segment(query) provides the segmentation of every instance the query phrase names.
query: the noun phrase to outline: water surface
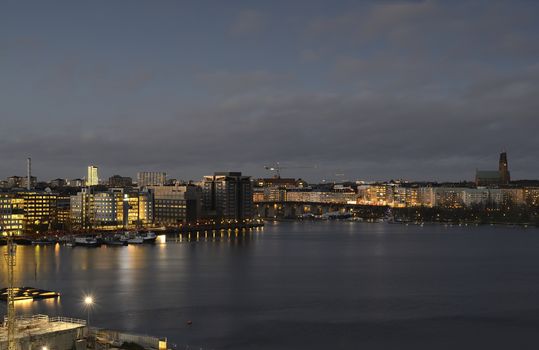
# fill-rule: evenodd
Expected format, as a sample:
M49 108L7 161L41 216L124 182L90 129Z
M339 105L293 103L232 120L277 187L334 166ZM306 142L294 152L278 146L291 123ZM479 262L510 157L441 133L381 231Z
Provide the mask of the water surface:
M42 247L23 246L17 248L17 284L56 290L63 294L60 300L17 304L18 313L42 313L87 318L81 301L84 294L92 294L97 302L90 314L91 324L129 331L168 337L170 343L212 349L380 349L531 348L536 343L539 324L539 230L502 227L447 227L435 225L416 226L338 222L268 223L265 228L244 233L224 232L204 238L204 233L182 242L169 239L164 245L90 248L56 246ZM1 266L2 285L6 283L5 266Z

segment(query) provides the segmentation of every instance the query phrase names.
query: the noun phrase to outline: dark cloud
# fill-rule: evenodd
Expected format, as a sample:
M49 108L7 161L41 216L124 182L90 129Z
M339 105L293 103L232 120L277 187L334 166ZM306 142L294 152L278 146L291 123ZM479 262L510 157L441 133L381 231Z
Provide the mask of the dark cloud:
M234 35L241 36L249 36L254 35L260 32L264 27L266 23L263 14L259 11L251 9L247 9L245 10L241 10L234 19L231 25L230 29L230 33Z
M533 18L539 6L532 2L482 2L371 2L330 12L280 14L276 16L256 11L237 9L221 23L224 35L207 31L203 39L175 48L177 31L162 46L152 47L147 39L140 45L158 50L132 63L129 52L121 52L121 61L89 58L82 54L61 57L42 68L8 62L22 82L7 74L11 85L0 81L2 88L14 87L13 100L3 94L0 109L4 124L0 130L1 174L24 173L24 158L32 153L38 177L83 176L87 164L98 164L106 175L117 173L133 176L139 170L165 170L175 177L195 179L214 170L240 170L258 177L265 174L263 166L278 161L285 165L313 165L313 169L291 169L282 174L306 177L311 180L330 179L343 172L348 179L386 179L395 178L451 180L472 179L476 168L496 168L498 151L507 149L514 178L539 178L539 165L536 160L539 101L536 97L539 91L539 26ZM257 43L257 37L269 24L276 29L283 23L296 23L283 33L263 34L264 42ZM248 35L254 40L245 46L229 36ZM135 47L139 57L145 55ZM15 48L10 57L18 55Z

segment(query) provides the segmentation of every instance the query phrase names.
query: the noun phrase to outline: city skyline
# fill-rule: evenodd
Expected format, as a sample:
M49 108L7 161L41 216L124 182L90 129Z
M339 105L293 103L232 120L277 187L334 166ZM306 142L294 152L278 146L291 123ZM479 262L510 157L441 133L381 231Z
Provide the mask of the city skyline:
M1 177L24 173L24 159L31 154L38 178L81 177L86 166L93 163L114 173L133 175L144 169L156 169L183 179L197 178L216 169L239 170L257 177L268 175L263 166L277 162L293 165L319 165L312 170L287 170L282 176L305 177L310 181L330 179L339 172L350 178L381 179L398 178L450 181L472 179L475 168L488 168L502 148L510 152L514 179L538 178L539 170L535 152L539 146L535 131L539 126L537 98L539 75L537 59L539 25L533 15L539 8L535 2L393 1L271 3L261 2L205 2L187 3L108 2L76 3L8 3L0 15L0 38L2 73L0 105L2 158Z
M88 182L88 178L92 170L93 178L91 186L107 183L111 178L132 180L137 179L134 183L141 184L141 176L145 178L142 181L142 186L146 186L146 182L151 178L152 185L163 185L167 180L190 181L198 181L206 175L203 174L193 178L180 178L163 171L137 171L136 176L131 177L132 174L118 174L118 172L110 171L103 172L97 165L89 165L87 168L87 176L69 177L54 176L50 178L38 178L32 173L32 181L47 182L60 179L65 180L79 180ZM502 162L507 172L509 165L507 158L507 154L504 150L500 155L499 164L499 170L481 170L476 167L475 172L471 178L461 178L460 180L452 181L441 179L436 179L427 177L415 179L410 179L395 177L391 177L383 179L369 179L357 177L346 178L344 174L334 174L333 178L309 182L316 183L332 182L336 183L343 182L368 181L371 182L398 181L421 182L478 182L478 175L484 173L495 173L502 172ZM271 167L265 166L265 171L261 176L253 175L249 175L255 178L279 178L283 169L290 170L285 165L282 170L279 163L275 163L276 167ZM304 176L305 168L310 170L319 166L317 165L313 167L297 167L302 170L290 169L299 173L299 176L290 176L286 173L282 178L295 178L309 181L309 176ZM13 174L5 177L19 177L28 183L26 179L30 174L25 175L17 175ZM539 181L539 178L514 178L511 180L535 180ZM486 167L493 168L493 163ZM27 166L30 158L26 158ZM507 175L500 175L509 178L508 172ZM98 170L100 175L97 175ZM128 176L126 178L121 176Z

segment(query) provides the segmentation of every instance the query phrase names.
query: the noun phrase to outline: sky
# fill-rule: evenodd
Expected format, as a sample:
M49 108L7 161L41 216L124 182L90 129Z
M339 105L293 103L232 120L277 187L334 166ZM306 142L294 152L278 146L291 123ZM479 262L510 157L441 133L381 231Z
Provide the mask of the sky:
M138 171L166 171L171 178L196 180L215 171L239 171L257 177L273 175L263 167L280 162L282 177L301 177L309 181L372 180L406 179L450 181L473 180L476 169L497 169L499 151L506 150L513 179L539 179L539 1L508 1L278 1L134 1L5 1L0 3L0 178L25 174L26 157L33 157L33 172L40 180L83 177L89 164L99 165L101 178L117 174L134 177Z

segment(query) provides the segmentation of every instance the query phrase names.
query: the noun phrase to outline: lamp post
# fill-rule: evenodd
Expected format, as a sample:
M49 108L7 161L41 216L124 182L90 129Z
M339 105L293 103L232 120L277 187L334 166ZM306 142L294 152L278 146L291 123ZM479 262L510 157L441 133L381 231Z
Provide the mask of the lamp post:
M92 296L86 296L84 299L84 303L87 310L87 324L88 328L90 324L90 311L92 304L93 306L94 301Z

